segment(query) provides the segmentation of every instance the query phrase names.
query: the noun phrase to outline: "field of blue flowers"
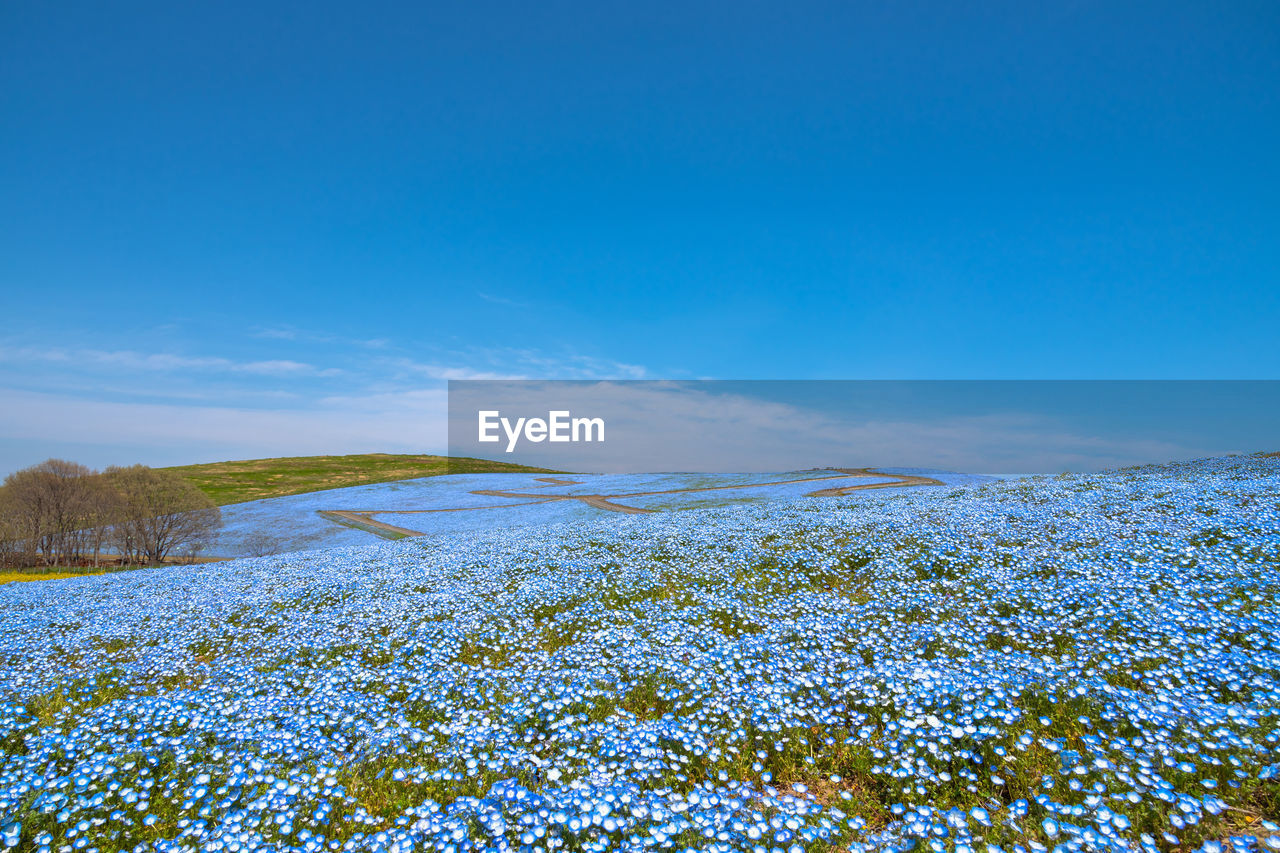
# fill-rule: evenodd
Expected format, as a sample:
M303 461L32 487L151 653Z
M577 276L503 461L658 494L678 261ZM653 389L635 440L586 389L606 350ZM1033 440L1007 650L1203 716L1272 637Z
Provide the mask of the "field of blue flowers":
M500 490L548 496L571 494L610 494L715 487L714 491L659 494L626 499L626 505L661 510L681 510L694 507L797 497L821 487L885 481L892 477L804 483L727 490L719 487L830 476L836 471L807 471L770 474L748 473L689 474L565 475L574 484L550 485L529 474L461 474L355 486L234 504L222 508L223 526L210 553L224 557L239 557L378 542L376 534L335 523L317 514L320 510L378 510L374 519L431 535L546 525L552 523L591 523L609 512L569 501L534 504L527 500L473 494L475 490ZM986 481L991 478L963 474L912 469L884 469L889 472L925 473L951 485Z
M1280 459L1252 456L1080 475L778 501L452 535L206 565L0 587L0 847L28 850L372 851L735 850L1280 850Z

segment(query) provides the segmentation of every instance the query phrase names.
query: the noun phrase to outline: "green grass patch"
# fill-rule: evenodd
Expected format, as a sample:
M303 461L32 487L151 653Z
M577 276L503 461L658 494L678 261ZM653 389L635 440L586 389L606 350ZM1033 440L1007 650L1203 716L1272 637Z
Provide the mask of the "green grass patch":
M361 454L336 456L289 457L232 461L172 467L167 469L180 474L194 484L220 506L262 499L375 483L389 482L448 474L479 473L564 473L553 470L473 458L456 458L434 455Z

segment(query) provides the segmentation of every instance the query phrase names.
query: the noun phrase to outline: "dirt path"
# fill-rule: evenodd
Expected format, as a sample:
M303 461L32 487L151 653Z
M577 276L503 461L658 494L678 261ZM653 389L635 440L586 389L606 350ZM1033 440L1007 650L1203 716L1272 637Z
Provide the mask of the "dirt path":
M363 530L385 538L394 539L423 535L422 532L394 526L374 519L364 512L345 510L320 510L318 514L337 523Z
M887 476L900 477L897 481L885 483L862 484L818 490L806 494L807 497L822 497L839 496L857 490L927 485L932 486L946 485L941 481L933 478L917 475L878 474L870 469L840 469L836 470L855 476Z
M494 490L483 489L470 491L470 494L512 498L525 498L540 502L563 500L570 499L575 496L565 495L532 494L502 490Z
M656 510L617 503L612 499L765 487L853 478L897 478L889 482L867 483L821 489L806 493L806 497L827 497L840 496L859 490L916 486L944 486L942 481L925 476L888 474L868 468L835 468L838 474L789 480L693 487L602 495L560 495L520 492L498 489L474 489L470 494L515 499L521 502L481 506L418 510L343 510L319 511L320 515L341 524L359 528L383 537L394 539L425 534L372 519L372 515L385 512L403 515L514 507L560 501L574 500L602 510L632 514L650 513ZM567 485L580 485L580 482L547 477L534 479L544 484L533 488Z
M587 495L583 496L578 496L577 499L590 506L605 510L624 513L630 513L634 514L655 512L655 510L618 504L608 500L607 496L599 495Z
M626 513L645 513L654 511L611 502L610 498L623 496L619 495L558 495L532 494L502 490L473 490L471 494L519 499L529 499L517 504L503 504L497 506L520 506L559 501L578 501L600 509ZM441 510L406 511L409 512L431 512Z

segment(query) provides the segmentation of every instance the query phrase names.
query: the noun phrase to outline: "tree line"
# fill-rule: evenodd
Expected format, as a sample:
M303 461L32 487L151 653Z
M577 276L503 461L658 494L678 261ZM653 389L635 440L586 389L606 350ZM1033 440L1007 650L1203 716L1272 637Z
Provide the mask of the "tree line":
M0 563L19 566L99 565L104 554L116 554L123 563L160 563L171 554L193 558L212 542L221 523L221 512L203 492L178 474L141 465L108 468L99 472L75 462L52 459L8 475L0 488Z

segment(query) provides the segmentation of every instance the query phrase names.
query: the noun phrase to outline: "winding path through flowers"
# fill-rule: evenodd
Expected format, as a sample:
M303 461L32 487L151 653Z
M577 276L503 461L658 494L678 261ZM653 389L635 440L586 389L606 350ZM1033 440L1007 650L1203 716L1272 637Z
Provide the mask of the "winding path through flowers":
M819 489L808 493L807 497L828 497L844 495L854 491L870 489L944 485L941 480L919 475L888 474L868 468L833 468L838 474L815 477L753 483L695 487L613 494L554 495L494 489L475 489L470 494L515 499L520 502L417 510L395 510L396 515L423 514L523 506L556 501L575 500L602 510L632 514L649 513L655 510L618 503L613 499L672 494L768 487L854 478L895 477L891 482L863 483ZM373 516L388 510L362 509L358 510L321 510L318 514L331 521L360 529L388 539L426 535L422 532L377 521ZM541 485L531 488L545 488L556 486L581 485L581 482L550 477L535 478Z

